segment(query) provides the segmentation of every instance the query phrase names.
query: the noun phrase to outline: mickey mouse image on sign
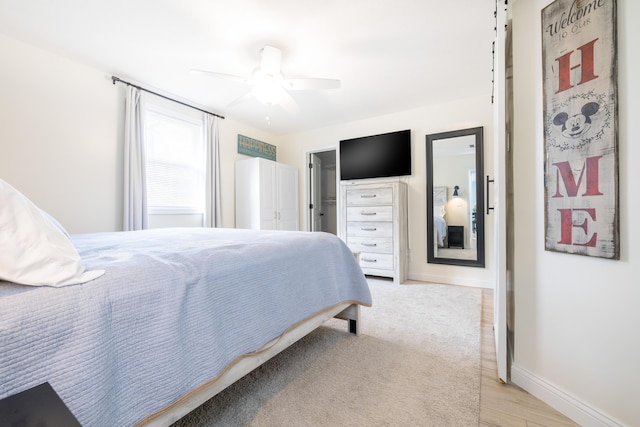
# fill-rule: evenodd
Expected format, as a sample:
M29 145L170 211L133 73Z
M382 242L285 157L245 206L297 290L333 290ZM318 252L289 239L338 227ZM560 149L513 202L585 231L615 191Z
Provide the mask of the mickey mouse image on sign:
M568 138L578 138L586 133L591 128L591 116L597 112L599 108L598 104L594 102L587 102L581 109L581 113L570 116L565 112L561 112L556 115L553 120L553 123L558 126L562 126L562 135Z

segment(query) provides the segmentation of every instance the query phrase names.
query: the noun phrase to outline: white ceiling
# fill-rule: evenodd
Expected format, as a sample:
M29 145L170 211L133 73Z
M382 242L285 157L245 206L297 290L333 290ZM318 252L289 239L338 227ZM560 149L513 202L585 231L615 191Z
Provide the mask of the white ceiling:
M219 0L0 0L0 33L94 66L108 73L192 103L211 111L277 134L297 132L469 97L484 96L490 99L492 88L492 43L495 33L495 0ZM282 49L284 77L313 77L341 79L341 88L335 90L290 92L301 110L296 114L287 113L279 107L268 108L254 99L229 107L230 103L248 92L248 85L190 72L191 67L250 77L260 58L259 51L266 43Z

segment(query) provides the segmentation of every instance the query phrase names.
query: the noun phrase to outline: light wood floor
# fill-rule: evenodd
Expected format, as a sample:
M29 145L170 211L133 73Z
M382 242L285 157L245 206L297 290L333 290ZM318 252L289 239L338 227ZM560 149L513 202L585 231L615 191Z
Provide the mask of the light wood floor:
M479 427L493 426L548 427L563 426L578 426L578 425L549 406L515 385L511 384L503 384L498 381L494 338L493 331L493 291L489 289L483 289L482 328L482 366Z

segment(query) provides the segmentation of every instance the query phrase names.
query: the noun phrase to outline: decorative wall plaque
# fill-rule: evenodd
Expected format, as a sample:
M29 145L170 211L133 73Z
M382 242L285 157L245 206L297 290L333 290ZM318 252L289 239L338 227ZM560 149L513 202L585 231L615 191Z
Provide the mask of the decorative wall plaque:
M619 259L618 164L617 133L617 88L616 5L615 0L557 0L542 10L543 104L545 163L545 250L614 259Z

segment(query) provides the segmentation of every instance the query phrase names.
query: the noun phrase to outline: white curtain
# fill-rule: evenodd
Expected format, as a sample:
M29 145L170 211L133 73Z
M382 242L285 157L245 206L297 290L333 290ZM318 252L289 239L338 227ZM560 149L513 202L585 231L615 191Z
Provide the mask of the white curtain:
M125 119L124 164L124 209L123 226L125 231L139 230L148 228L148 220L146 186L146 171L145 166L143 96L142 91L132 86L127 86L126 90Z
M206 151L206 180L205 184L206 192L205 226L210 227L222 227L222 222L220 200L220 166L219 143L219 134L218 130L219 118L213 115L205 113Z

